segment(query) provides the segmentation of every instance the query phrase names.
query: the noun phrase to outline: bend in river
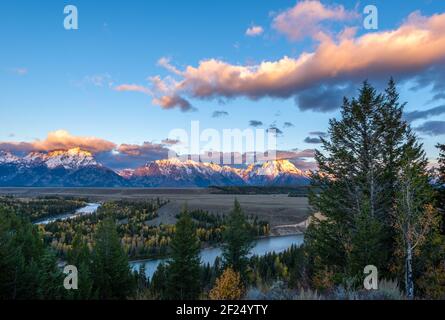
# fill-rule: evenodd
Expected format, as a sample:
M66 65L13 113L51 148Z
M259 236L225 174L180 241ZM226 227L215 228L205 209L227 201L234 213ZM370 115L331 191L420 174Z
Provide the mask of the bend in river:
M34 223L37 225L44 225L59 220L65 220L74 218L85 215L89 215L95 213L100 206L100 204L98 203L88 203L86 206L78 209L75 212L71 213L58 214L37 222Z
M292 235L263 238L256 241L254 246L251 251L250 256L254 255L261 256L271 252L279 253L284 251L294 245L299 246L303 244L304 238L304 234L299 234L297 235ZM168 259L155 259L151 260L142 260L130 262L131 268L136 271L143 265L145 265L145 272L147 277L150 279L158 267L162 262L168 261ZM201 263L213 265L217 256L221 256L222 252L220 247L215 248L206 248L201 251L200 255L201 259Z

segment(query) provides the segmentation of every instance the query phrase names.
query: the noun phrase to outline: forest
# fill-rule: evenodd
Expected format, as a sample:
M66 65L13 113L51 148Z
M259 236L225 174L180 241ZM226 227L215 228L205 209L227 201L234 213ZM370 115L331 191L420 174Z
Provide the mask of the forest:
M145 223L156 216L156 211L165 203L159 199L134 205L121 201L105 203L96 214L66 221L58 221L41 228L31 224L31 217L19 206L1 204L0 210L0 299L172 299L177 300L212 299L216 300L239 299L445 299L445 145L438 144L439 156L437 169L429 167L421 141L403 118L404 104L400 102L395 83L392 79L384 92L379 92L365 81L356 98L344 98L341 119L331 119L328 135L322 139L322 148L316 152L318 170L312 174L309 195L310 205L315 215L306 233L304 245L276 254L272 253L261 257L249 256L255 237L267 234L268 225L244 214L241 205L236 200L232 212L226 216L213 216L203 211L190 211L185 208L177 216L178 220L175 226L151 226ZM169 257L167 263L161 264L151 279L146 278L144 268L132 273L128 258L165 255ZM61 258L79 270L79 290L66 290L62 287L64 275L58 264ZM198 254L205 243L221 243L222 254L213 265L203 265ZM369 265L376 266L379 276L379 290L366 290L363 286L363 269Z

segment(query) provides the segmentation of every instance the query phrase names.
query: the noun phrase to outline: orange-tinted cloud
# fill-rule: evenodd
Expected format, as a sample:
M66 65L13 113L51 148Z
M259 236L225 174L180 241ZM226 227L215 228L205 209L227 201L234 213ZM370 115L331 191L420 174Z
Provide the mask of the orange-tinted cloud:
M335 5L331 6L325 5L318 1L310 0L298 1L295 6L281 13L274 18L273 23L273 27L278 31L286 35L291 41L299 40L307 36L318 37L320 33L325 32L321 24L326 21L341 21L354 20L359 16L357 12L347 10L341 5Z
M114 89L114 90L122 92L128 91L131 92L138 92L146 94L150 94L150 90L147 88L143 86L134 84L121 84L123 85L116 86Z
M197 67L189 66L182 71L180 80L173 80L169 77L162 79L158 77L151 78L155 90L160 96L153 101L166 108L191 106L186 97L199 99L245 97L256 99L267 97L287 98L294 97L313 88L323 88L329 93L332 87L341 92L344 85L348 86L368 78L382 80L393 76L398 80L411 78L426 70L431 70L445 61L445 14L438 14L428 17L423 16L418 12L413 12L400 27L394 30L369 33L355 38L349 31L335 38L325 35L320 37L320 42L314 52L305 52L295 58L286 56L276 61L264 61L257 65L235 65L216 59L202 60Z
M45 152L57 150L66 150L78 147L83 150L95 153L105 152L113 150L116 146L114 143L106 140L94 137L88 137L74 136L63 129L48 133L47 139L41 140L36 140L32 142L0 142L0 150L6 150L14 152L22 152L41 151Z
M253 37L255 37L261 35L264 31L264 29L260 26L252 26L247 29L245 34L248 36Z

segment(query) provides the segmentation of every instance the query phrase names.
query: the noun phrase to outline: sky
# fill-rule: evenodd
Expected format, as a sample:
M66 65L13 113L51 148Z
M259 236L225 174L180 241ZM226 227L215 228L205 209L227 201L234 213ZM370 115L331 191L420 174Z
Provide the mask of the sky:
M444 0L303 1L273 0L213 1L136 1L63 1L59 0L35 1L0 1L0 148L15 152L42 151L81 146L115 168L139 165L146 161L165 157L168 149L175 145L174 139L167 140L175 128L190 131L192 121L199 121L200 129L259 129L278 128L277 149L310 162L310 151L320 147L318 136L327 131L329 119L339 117L342 96L356 96L358 86L367 79L381 91L391 76L398 82L402 102L406 101L406 116L424 144L430 162L434 163L438 153L434 145L445 140L445 6ZM364 29L364 8L371 3L378 9L378 29ZM78 12L78 30L64 29L65 5L74 5Z

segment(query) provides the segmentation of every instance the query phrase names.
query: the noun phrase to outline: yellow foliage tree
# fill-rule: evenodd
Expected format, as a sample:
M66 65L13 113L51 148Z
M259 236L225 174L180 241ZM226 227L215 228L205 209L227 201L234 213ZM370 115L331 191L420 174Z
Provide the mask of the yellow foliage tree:
M243 287L241 283L240 274L234 271L230 268L227 268L223 273L216 281L214 288L210 292L209 297L213 300L238 300L242 298L243 292Z

